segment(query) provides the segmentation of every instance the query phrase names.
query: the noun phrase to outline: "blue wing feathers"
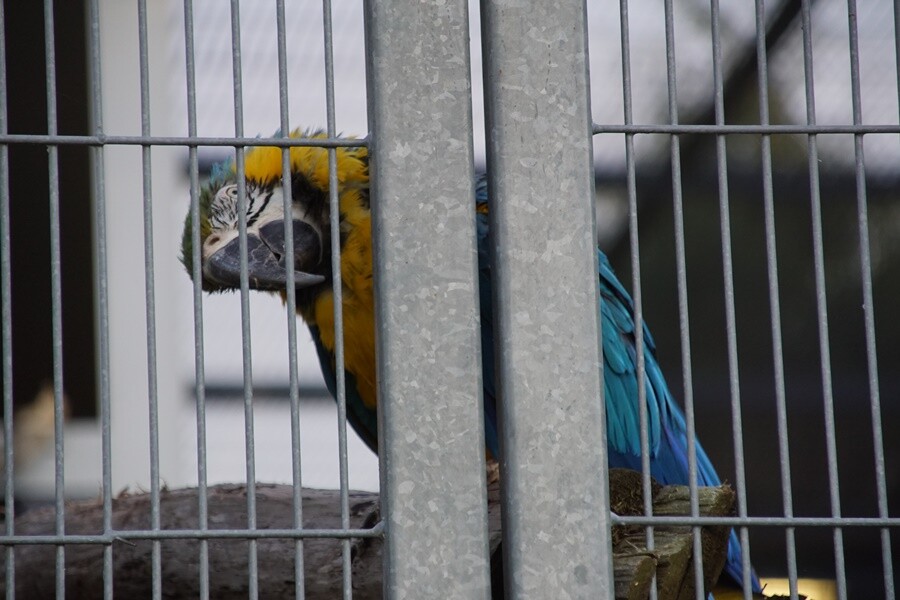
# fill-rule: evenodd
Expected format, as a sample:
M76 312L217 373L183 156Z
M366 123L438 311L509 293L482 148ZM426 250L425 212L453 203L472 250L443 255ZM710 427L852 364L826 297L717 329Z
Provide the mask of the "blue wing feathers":
M630 295L616 276L605 254L598 249L598 289L601 299L600 303L609 466L641 470L640 427L638 398L636 332L633 303ZM687 430L683 413L669 390L655 354L657 347L645 323L642 327L651 475L662 484L687 484L689 480ZM485 422L488 448L497 456L498 452L495 373L493 347L493 326L490 284L491 253L487 214L479 213L477 217L480 295L482 327L483 372L485 388ZM696 441L697 483L702 486L720 486L720 480L702 446ZM742 581L741 552L736 534L731 533L726 571L737 582ZM488 202L487 179L481 175L476 181L475 194L477 203ZM762 591L758 579L752 574L752 587L755 592Z
M639 415L637 385L637 354L632 300L613 272L605 255L598 250L599 282L601 297L601 315L604 358L607 420L609 451L609 466L641 470ZM644 347L645 381L648 414L651 475L662 484L687 484L689 480L687 429L683 413L670 392L655 355L655 344L645 323L642 328ZM699 441L695 441L697 465L697 483L701 486L719 486L721 482ZM737 582L742 581L741 549L736 535L733 531L729 540L728 556L725 571ZM761 592L761 586L755 574L751 572L751 585L754 592ZM614 384L611 380L627 380L625 385Z

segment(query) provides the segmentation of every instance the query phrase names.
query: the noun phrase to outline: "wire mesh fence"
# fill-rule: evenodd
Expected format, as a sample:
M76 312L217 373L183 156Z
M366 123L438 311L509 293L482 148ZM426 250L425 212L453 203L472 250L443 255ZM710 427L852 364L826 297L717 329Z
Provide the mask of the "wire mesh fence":
M895 598L896 469L900 334L889 312L900 294L900 216L897 199L900 123L900 4L795 0L742 6L621 0L616 7L451 2L410 9L400 3L166 2L87 0L66 7L45 3L4 2L0 19L0 277L2 292L5 589L7 598L85 594L73 573L78 558L97 549L98 596L120 595L122 544L147 547L142 577L151 598L177 594L175 541L195 542L187 559L195 596L218 597L223 544L240 544L240 596L267 596L274 540L289 543L291 596L315 597L309 561L319 539L337 543L334 595L359 596L359 540L384 540L384 594L389 597L486 597L500 592L487 537L485 459L499 458L503 494L503 589L509 597L614 596L610 527L646 528L648 548L665 527L691 527L693 597L704 598L702 531L715 524L735 528L741 596L753 598L753 570L788 597ZM619 272L632 329L623 334L635 370L630 429L641 452L628 463L642 471L642 516L609 514L605 474L617 455L609 407L607 325L596 310L605 274L597 243ZM655 470L656 372L683 410L689 515L653 515L651 472ZM304 264L283 270L281 301L266 314L252 290L262 288L252 262L264 207L281 210L279 256L298 256L298 210L320 243L310 285ZM358 250L350 247L345 160L365 155L364 212L374 252L366 290L373 331L365 333L346 272ZM231 301L209 296L208 213L221 190L217 175L234 185L236 257ZM699 498L706 454L737 495L734 516L701 516ZM134 528L117 521L117 491L130 484L147 490L146 519ZM311 525L306 487L320 480L335 488L332 525ZM356 366L363 335L371 335L371 388L380 398L377 432ZM222 481L243 483L242 519L223 524L215 496ZM168 525L169 487L195 487L190 524ZM290 499L284 524L268 521L270 477L286 484ZM359 521L356 481L381 489L381 512ZM321 223L294 203L319 171ZM75 499L98 496L95 529L78 529ZM185 211L191 244L183 259L193 282L178 272L177 249ZM260 186L259 155L278 148L269 179ZM318 422L314 397L335 398L335 413ZM26 568L35 548L45 551L41 582ZM232 439L216 433L219 412L233 418ZM43 508L48 522L40 532L23 521ZM329 446L310 445L311 431L328 428ZM329 303L309 305L315 286L327 286ZM293 129L322 126L319 137L291 137ZM298 178L298 155L319 160ZM366 447L380 450L380 476ZM486 164L485 188L472 187Z

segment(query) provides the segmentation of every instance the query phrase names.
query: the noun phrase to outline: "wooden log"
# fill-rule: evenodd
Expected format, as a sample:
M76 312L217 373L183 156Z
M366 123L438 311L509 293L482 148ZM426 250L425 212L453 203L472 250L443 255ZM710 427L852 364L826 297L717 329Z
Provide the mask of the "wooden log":
M660 600L693 597L692 540L691 528L655 528L655 549L648 551L643 527L615 527L613 555L616 599L630 600L646 599L655 572ZM238 539L208 541L210 598L245 598L248 590L248 541ZM152 541L128 539L125 532L113 545L114 590L117 597L148 597L152 584ZM199 541L195 539L169 539L161 541L163 598L197 598L200 584ZM341 540L308 538L303 544L306 597L311 600L333 598L341 586ZM294 593L294 540L268 539L257 542L260 598L292 597ZM55 597L53 571L55 546L24 545L15 547L16 597L39 599ZM66 589L68 598L98 597L102 588L103 545L78 544L66 546ZM381 538L351 540L353 596L359 600L381 598ZM246 487L227 484L208 488L209 529L246 529ZM292 487L283 485L257 484L257 528L262 529L289 529L292 522ZM163 490L160 500L162 529L197 529L197 489ZM500 493L496 472L489 476L488 495L489 537L494 598L503 598ZM335 491L303 489L304 527L309 528L340 528L339 492ZM640 474L612 469L610 494L612 508L619 514L643 514ZM113 528L120 531L150 528L150 499L148 494L122 495L113 501ZM102 507L98 501L68 503L66 511L67 534L100 534L102 530ZM704 576L708 586L714 581L723 565L729 529L704 527ZM687 487L653 485L654 514L690 514ZM367 529L379 521L377 493L350 492L350 527ZM16 522L16 535L53 535L55 517L52 507L24 513ZM734 494L725 487L701 490L701 514L731 514ZM0 560L0 594L5 594L5 562Z
M244 540L209 540L210 597L219 599L246 598L249 578L248 561L248 542ZM162 559L162 595L166 598L198 598L200 585L199 540L170 539L160 542ZM124 535L113 544L114 591L117 598L150 598L152 541L130 540ZM294 596L294 540L268 539L258 541L258 561L259 593L261 598L285 598ZM307 598L333 598L341 580L341 541L332 539L310 539L303 542ZM55 546L18 546L15 553L16 598L54 599L54 566ZM67 545L66 550L66 596L72 598L96 598L102 595L103 545ZM209 529L243 529L247 524L246 487L239 485L217 485L208 490ZM353 540L354 599L381 598L381 539ZM257 489L257 529L290 528L292 520L292 490L291 486L258 484ZM198 527L197 489L162 491L160 511L163 529L193 529ZM303 489L304 526L308 528L340 528L340 518L337 491ZM113 528L124 531L150 528L150 499L148 494L121 495L113 501ZM102 534L102 505L97 501L67 503L65 531L69 534ZM350 492L350 527L357 528L372 526L377 520L377 493ZM26 513L16 520L16 535L53 535L54 513L52 507ZM0 566L0 581L5 582L5 563Z
M647 550L646 528L633 526L615 526L613 531L614 549L614 563L619 560L619 553L646 552L656 557L657 592L659 600L695 599L695 583L693 569L693 535L690 527L654 527L654 550ZM622 469L610 469L610 507L619 516L634 516L644 514L642 477L638 472ZM700 528L703 558L704 587L708 592L714 586L725 564L730 527L712 526ZM688 486L662 486L652 479L650 489L654 516L678 516L691 514L690 495ZM733 490L727 484L719 487L698 489L699 510L700 516L727 516L733 514L735 498Z
M726 526L703 526L701 530L701 539L704 587L710 591L715 584L727 560L727 547L731 528ZM730 486L725 485L715 488L698 488L699 514L702 516L728 516L734 514L735 496ZM661 489L654 499L654 514L661 516L678 516L691 514L690 495L688 486L668 486ZM677 599L695 599L695 583L693 571L693 539L691 539L690 561L686 568L685 580ZM692 529L685 527L661 528L661 533L670 533L674 535L687 535L693 538Z
M648 598L653 575L657 568L657 558L649 553L640 553L634 554L620 553L614 555L614 559L615 599L620 600L643 600Z

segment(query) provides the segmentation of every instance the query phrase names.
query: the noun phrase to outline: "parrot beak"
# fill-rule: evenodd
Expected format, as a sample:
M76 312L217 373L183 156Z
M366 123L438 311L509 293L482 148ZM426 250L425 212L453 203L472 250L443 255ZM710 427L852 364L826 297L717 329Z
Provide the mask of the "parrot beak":
M287 283L287 270L283 219L277 218L252 229L247 235L247 250L249 285L251 289L270 291L285 290ZM240 242L237 230L224 233L214 233L205 240L203 246L203 273L205 278L221 287L240 288ZM295 288L309 287L326 281L324 276L304 271L319 264L322 253L320 236L313 226L303 220L293 219L294 256L293 263Z

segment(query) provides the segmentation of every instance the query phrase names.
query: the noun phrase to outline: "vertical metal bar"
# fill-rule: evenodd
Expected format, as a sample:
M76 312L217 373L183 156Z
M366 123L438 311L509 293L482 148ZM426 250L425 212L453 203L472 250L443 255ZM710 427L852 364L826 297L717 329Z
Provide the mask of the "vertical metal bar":
M895 55L895 64L898 106L898 112L900 112L900 0L894 0L893 23ZM883 432L881 423L880 406L877 411L873 403L873 428L875 435L876 456L883 455ZM886 495L881 494L884 484L884 471L882 466L882 470L877 473L879 490L879 515L888 515ZM890 531L881 530L884 565L890 565L892 561L890 543ZM885 586L887 598L892 599L896 597L895 583L893 579L893 569L885 567Z
M594 209L586 8L583 2L526 5L510 0L485 3L482 7L482 38L485 42L485 97L490 181L496 349L501 405L504 560L507 594L512 598L612 598L613 588L603 393L601 382L600 327Z
M144 261L148 383L150 474L150 525L152 530L158 531L160 527L159 427L157 381L155 302L155 278L154 273L151 149L149 145L143 144L142 149L142 183L144 234ZM141 107L141 135L148 138L151 134L150 116L148 40L146 0L138 0L138 23L139 69ZM151 593L154 600L161 598L162 577L161 542L153 539L151 549Z
M740 386L737 379L737 348L734 309L734 278L731 257L731 225L728 202L728 164L726 154L726 140L724 135L716 133L716 166L718 173L719 219L722 242L722 260L725 282L725 324L728 347L728 368L731 400L732 432L734 436L740 436ZM722 42L719 30L719 0L710 0L710 19L712 31L713 89L716 125L725 125L725 95L722 70ZM688 467L691 502L691 516L698 516L700 512L697 483L696 425L694 419L693 402L685 406L685 420L687 424L688 454ZM697 600L703 600L703 554L699 527L694 527L694 585ZM741 448L741 456L735 456L736 467L738 460L743 461L743 446L735 439L735 446ZM743 463L738 471L738 477L743 476Z
M292 502L293 528L303 529L302 510L302 484L300 438L299 393L299 384L297 368L297 335L296 294L293 269L286 269L286 298L288 339L291 428L292 476L293 489ZM287 37L285 27L285 11L284 0L276 0L276 16L278 60L280 122L281 136L287 138L290 134L287 65ZM291 165L291 148L283 148L282 153L282 183L285 239L285 255L293 256L294 248L292 216ZM294 544L294 566L295 598L305 598L305 585L303 539L297 538Z
M894 8L893 15L894 44L895 54L895 65L898 102L898 112L900 112L900 0L894 0L893 4Z
M490 591L486 523L484 434L477 279L468 14L466 0L419 4L414 12L402 0L370 0L366 2L367 68L372 134L370 138L376 303L381 485L385 525L385 597L390 598L488 598Z
M746 482L740 392L734 288L727 164L726 135L716 134L716 151L723 265L723 272L725 291L726 325L732 421L732 431L735 455L735 485L738 515L746 517ZM711 0L712 45L713 55L715 118L716 125L721 126L725 124L724 103L724 85L719 4L718 0ZM744 562L743 569L745 573L744 586L745 592L749 597L749 540L746 526L739 529ZM697 582L697 600L702 600L702 573L695 568L695 578ZM695 562L699 543L699 532L695 528ZM694 480L692 475L692 510Z
M11 269L10 242L9 146L3 143L0 147L0 325L2 333L2 349L4 462L5 536L12 536L15 532L15 480L14 457L13 375ZM8 134L8 107L6 61L6 36L0 39L0 135ZM5 573L6 600L15 600L15 547L10 545L5 548ZM4 3L0 1L0 31L5 31Z
M777 251L775 223L771 136L764 133L761 138L761 143L767 267L775 381L776 406L783 512L785 517L793 517L793 509L787 417L780 298L778 284ZM756 0L756 31L758 96L760 124L764 126L770 124L768 85L768 68L766 44L766 13L764 0ZM794 527L786 527L785 532L789 588L792 600L798 600L795 531ZM751 599L749 549L745 544L747 528L741 528L743 587L745 600ZM746 516L746 504L738 506L744 510L739 516Z
M629 230L632 274L632 293L634 308L635 331L642 331L643 323L638 219L634 146L634 134L625 134L626 180L629 211ZM635 335L635 350L637 357L638 400L642 478L642 497L644 514L649 517L653 515L650 465L649 426L646 390L644 344L643 335ZM620 26L623 90L623 116L625 125L633 125L630 47L628 0L620 0ZM646 526L647 549L652 551L655 546L653 526ZM650 600L655 600L657 595L655 580L650 589Z
M98 340L97 375L99 385L101 428L102 492L103 532L109 535L112 531L112 505L110 403L108 281L107 268L105 187L103 146L91 148L93 186L95 255L96 286L95 291L96 323L96 335ZM88 21L90 61L90 78L91 128L94 135L103 136L99 0L89 0ZM104 548L103 569L103 600L112 600L114 579L113 568L113 546L107 544Z
M840 499L839 495L832 384L826 289L824 263L824 249L819 181L817 137L813 134L808 134L808 160L810 176L815 280L823 397L831 511L833 517L840 517ZM807 116L807 125L816 125L812 37L810 11L810 0L802 0L801 12L803 35L804 63ZM842 600L847 599L842 534L840 527L835 527L833 537L838 597Z
M62 306L61 295L61 270L58 147L50 144L47 148L48 156L50 238L51 304L54 416L55 506L55 533L62 536L65 532L64 416L63 382ZM43 0L44 20L47 121L48 135L55 136L57 132L56 72L54 11L53 0ZM65 545L57 545L56 550L55 579L57 598L65 598Z
M857 202L862 292L871 416L872 420L876 483L879 517L888 517L888 505L882 428L876 342L870 242L869 233L863 134L854 134L854 143L856 191ZM859 57L859 48L856 0L848 0L848 15L853 125L863 125ZM880 530L885 598L893 598L895 594L894 585L890 532L887 527Z
M247 528L252 531L256 529L256 500L254 422L249 301L249 279L247 233L247 194L244 167L245 147L236 147L236 177L238 189L238 211L240 262L240 294L242 345L245 455L247 486ZM233 90L235 130L235 137L244 137L240 21L240 0L231 0L230 7L232 47ZM258 543L255 539L247 540L248 548L248 595L251 600L258 598L258 563L257 559Z
M340 210L338 190L337 154L335 148L328 148L329 177L329 192L331 239L331 251L334 303L334 320L336 347L336 360L337 384L340 496L341 528L346 529L350 528L349 505L348 460L347 451L346 380L344 376L344 345L343 312L341 273L341 247ZM323 16L327 134L330 139L337 136L335 117L332 10L331 0L323 0ZM342 542L342 577L343 599L350 600L352 592L350 540L345 538Z
M208 528L207 461L205 379L203 332L201 247L199 199L199 170L196 146L189 146L189 168L191 201L192 247L191 265L193 286L193 299L196 419L198 462L198 529L205 532ZM191 139L197 135L195 55L194 50L193 0L184 0L184 7L188 133ZM209 600L209 541L201 538L199 554L199 594L201 600Z
M691 513L693 517L699 514L699 503L696 486L697 482L696 438L694 406L687 280L683 200L681 174L680 139L676 134L670 137L670 156L672 167L673 204L676 253L676 274L678 295L680 340L682 357L682 371L684 390L686 437L688 444L688 467ZM676 71L674 25L674 14L671 0L666 0L664 4L666 39L668 113L670 122L674 125L679 123ZM695 567L694 571L696 594L702 592L702 554L700 530L697 526L692 529L693 537ZM700 560L696 560L699 552Z

